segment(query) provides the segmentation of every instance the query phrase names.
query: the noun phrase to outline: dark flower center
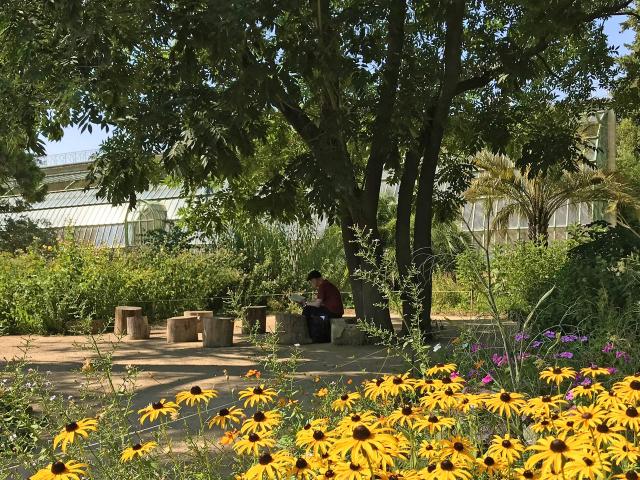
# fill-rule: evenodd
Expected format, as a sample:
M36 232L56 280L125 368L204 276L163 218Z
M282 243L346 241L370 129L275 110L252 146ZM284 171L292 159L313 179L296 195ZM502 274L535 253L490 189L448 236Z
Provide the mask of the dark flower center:
M449 377L443 377L441 380L443 384L448 384L452 383L452 379Z
M590 385L584 385L583 388L586 389L591 389L592 387L592 385L588 384Z
M202 393L202 389L198 386L193 386L192 388L191 386L190 393L192 395L201 395Z
M528 479L532 479L534 478L534 474L533 472L529 470L525 470L522 475L523 475L523 477Z
M547 403L552 402L552 398L549 396L543 396L542 398L542 402Z
M491 457L487 456L484 460L484 464L487 466L492 466L495 464L495 460Z
M319 430L315 430L313 434L313 438L317 441L318 441L322 440L325 436L324 432L323 432Z
M547 420L544 420L540 422L540 425L545 426L549 425L551 423Z
M629 385L631 389L636 390L640 390L640 381L638 380L632 380Z
M594 464L594 461L589 458L585 457L584 456L583 460L585 464L586 465L590 467L591 466Z
M347 394L345 394L340 397L342 401L347 401L349 399L349 395Z
M570 428L574 426L574 422L570 420L571 421L567 421L566 423L566 426Z
M257 411L253 416L253 420L256 422L264 422L266 419L266 417L264 413L260 411Z
M71 433L71 432L75 432L79 427L77 423L76 422L72 422L68 424L65 427L66 432Z
M305 429L303 430L308 430L312 427L311 426L308 422L307 424L305 424L303 428Z
M424 447L426 451L430 451L434 449L433 445L429 444Z
M430 474L431 473L436 469L436 465L434 464L430 464L427 466L427 470Z
M562 453L566 451L567 450L567 446L565 442L563 440L559 439L554 439L550 444L550 449L555 453Z
M412 414L412 409L410 406L406 406L402 408L402 414L406 416L408 416Z
M361 467L358 464L350 463L350 470L355 471L360 471Z
M351 416L351 420L354 422L358 422L362 419L361 418L358 414L355 414Z
M512 443L507 439L503 440L501 444L503 446L501 447L507 448L507 449L512 447Z
M326 472L325 470L324 477L327 478L333 478L335 477L335 473L331 470L327 470Z
M639 414L638 413L637 409L634 407L628 407L625 412L626 416L633 418L638 417Z
M308 463L305 459L301 458L299 458L296 460L295 467L299 469L303 469L308 467Z
M141 449L142 447L142 445L138 443L139 444L136 444L132 446L132 450L136 451Z
M404 383L403 379L400 377L394 377L392 383L396 385L399 385Z
M511 401L511 397L509 393L507 392L502 392L500 395L500 400L507 403Z
M380 387L379 386L384 382L384 379L380 378L379 377L376 381L376 386Z
M638 480L639 478L639 477L637 473L633 471L630 471L625 473L625 479L628 480Z
M432 415L428 417L428 422L433 423L437 423L439 422L439 418L437 416L433 415Z
M230 414L230 411L228 409L224 408L219 411L219 416L226 416Z
M164 406L165 405L161 402L156 402L158 403L152 403L152 408L156 410L162 409Z
M270 464L273 460L272 456L268 453L263 453L259 458L259 464L262 465L266 465Z
M253 390L253 394L258 395L262 395L264 391L263 390L261 387L255 387Z
M454 464L449 460L445 460L441 462L440 466L442 470L448 471L452 471L454 468Z
M588 412L586 412L581 415L581 417L582 419L587 420L593 418L593 417L592 413Z
M464 450L464 444L461 442L456 442L453 444L453 448L457 451L460 452Z
M550 417L552 418L550 419L554 421L559 419L559 415L558 414L554 414Z
M610 430L607 424L603 423L604 424L599 424L596 428L596 430L600 433L608 433Z
M357 440L363 441L368 439L371 437L371 433L369 429L364 425L360 425L353 429L353 438Z
M445 366L444 363L437 363L436 366L438 368L443 368Z
M451 388L447 388L444 393L445 393L445 395L449 396L453 396L454 394L453 390Z
M64 473L66 470L66 466L63 462L59 461L55 461L57 462L53 463L50 469L52 474L57 475Z
M555 367L553 370L553 374L557 375L562 374L562 369L558 367Z
M256 442L260 440L260 436L259 435L255 433L251 433L248 437L248 440L251 442Z

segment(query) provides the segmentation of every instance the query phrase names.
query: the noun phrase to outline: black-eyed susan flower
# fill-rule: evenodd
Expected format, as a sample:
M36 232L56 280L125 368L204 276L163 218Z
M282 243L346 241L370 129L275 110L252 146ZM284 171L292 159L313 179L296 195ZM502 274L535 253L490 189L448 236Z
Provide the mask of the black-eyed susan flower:
M474 449L471 442L468 438L458 435L441 441L441 451L444 457L449 458L453 463L466 462L473 462L475 458Z
M548 383L554 383L559 386L563 381L568 380L573 380L576 376L576 371L569 367L562 367L556 366L547 368L541 371L539 375L540 379L544 380Z
M419 393L422 394L428 393L436 390L438 387L435 380L430 378L423 378L421 379L416 379L414 383L414 390Z
M609 369L595 365L591 365L590 367L581 368L580 372L583 376L588 377L596 378L598 376L604 376L612 374Z
M418 453L419 456L426 459L431 462L432 462L440 458L440 443L433 440L424 440L421 444Z
M317 391L313 395L319 398L322 398L327 396L329 392L328 389L323 387L324 388L321 388Z
M617 408L621 406L625 405L624 400L620 398L616 392L612 390L605 390L597 395L596 401L597 405L607 410Z
M328 420L323 418L315 419L305 424L296 434L296 441L302 439L306 438L310 435L316 430L326 430L328 425Z
M319 456L328 452L334 441L333 434L332 432L327 432L322 429L312 429L309 431L303 429L304 434L301 435L297 435L296 442L297 446L313 452L314 454Z
M218 411L218 413L209 419L208 424L209 428L213 428L215 426L225 429L234 424L240 423L241 419L244 415L244 411L241 409L234 406L229 407L231 408L223 408Z
M511 417L513 415L518 415L526 403L522 394L514 392L509 392L502 390L499 392L494 394L484 402L487 409L494 413L507 417Z
M453 461L449 459L444 459L444 460L437 462L433 471L426 476L429 480L433 479L444 480L468 480L472 478L471 474L467 469L464 463Z
M625 403L635 405L640 401L640 376L636 375L626 377L621 381L614 384L612 389Z
M80 476L85 476L86 472L87 464L81 463L71 460L66 462L56 461L46 467L40 470L30 477L30 480L79 480Z
M621 437L612 440L607 450L609 457L616 465L629 464L636 464L636 463L640 457L640 449L635 444L630 442L625 437L619 436Z
M239 392L239 399L245 399L244 405L245 407L249 406L252 407L255 405L263 404L267 404L273 402L275 397L277 396L277 392L271 388L266 388L263 384L255 387L246 389Z
M435 410L439 409L443 410L447 410L455 408L459 401L462 394L455 391L451 388L447 388L443 390L437 390L430 394L421 398L419 403L428 410Z
M622 436L620 432L624 431L624 428L614 423L609 419L605 419L593 429L591 433L594 437L596 445L599 449L603 444L608 445L614 440L618 440L622 438Z
M397 425L409 427L409 428L413 425L415 421L421 418L422 414L422 409L418 407L407 404L400 408L395 410L388 416L386 420L388 425L393 426Z
M443 390L450 389L455 392L459 392L463 390L465 386L466 382L463 378L459 376L453 377L448 376L444 376L438 379L434 379L434 384L437 390Z
M573 395L574 399L583 398L590 400L594 399L599 393L605 390L601 383L594 383L592 384L578 385L571 390Z
M140 419L140 422L142 425L147 418L151 422L155 421L160 415L174 415L178 413L179 406L175 403L170 401L166 401L165 399L162 399L158 402L152 403L137 412L142 415Z
M515 468L516 480L540 480L540 474L538 470L533 470L525 468Z
M259 433L273 429L280 424L282 417L280 413L276 410L272 410L268 411L256 411L253 416L249 417L243 424L241 428L241 433L246 434L246 433L257 432Z
M455 406L456 410L462 413L469 413L473 409L478 408L482 403L482 399L478 395L464 393L455 397L457 402Z
M338 475L333 469L333 467L329 466L325 466L327 467L322 467L318 470L319 472L317 478L316 476L316 480L336 480Z
M562 397L561 395L544 395L531 398L527 401L521 412L535 418L545 418L549 417L560 409L563 405L567 403Z
M345 393L338 398L332 402L332 408L336 411L342 411L351 409L357 400L362 396L357 392L353 392L349 393Z
M218 396L217 391L210 389L203 389L198 386L193 386L188 390L180 392L176 395L176 403L179 405L184 402L189 406L192 406L198 403L204 402L202 403L208 404L209 400Z
M537 434L548 433L555 429L553 421L547 419L543 419L531 425L531 429Z
M410 378L410 373L406 373L401 375L393 375L386 378L384 382L384 387L387 394L391 396L397 396L403 393L408 392L414 392L414 379Z
M259 456L256 464L249 468L243 477L247 480L263 480L265 477L269 479L275 479L282 478L286 472L288 467L289 459L287 455L282 453L272 453L265 452Z
M596 454L590 451L584 453L574 460L566 464L564 472L565 478L572 478L578 480L592 480L600 478L605 478L607 474L611 471L611 464L603 453Z
M434 414L431 414L416 422L415 427L418 431L428 430L431 435L453 427L456 422L454 418L446 417L440 417Z
M495 435L487 452L491 456L502 460L509 465L511 465L520 458L525 447L519 439L512 437L509 433L503 436Z
M298 458L293 459L288 471L288 475L295 479L299 479L308 480L316 478L316 474L315 471L317 466L313 458L298 457Z
M421 480L420 474L414 470L397 470L392 472L388 471L378 471L375 476L376 479L385 480Z
M157 443L154 441L150 441L142 444L139 443L132 446L126 448L121 454L121 462L128 462L132 461L136 457L140 457L144 456L150 452L157 447Z
M562 434L558 436L550 436L539 439L536 444L532 445L527 449L535 453L529 457L525 463L527 469L533 470L538 462L541 462L545 471L553 470L561 473L563 462L567 460L575 460L585 453L585 440L579 437Z
M433 366L429 368L426 372L427 375L432 376L444 374L449 374L457 370L457 365L453 363L438 363Z
M54 438L54 449L60 444L62 452L66 452L67 446L75 441L77 436L87 438L90 431L95 431L97 428L97 420L92 418L84 418L84 419L66 424Z
M591 405L585 406L577 406L575 410L569 413L574 422L574 428L577 431L582 431L586 432L592 430L606 418L606 414L604 410L597 406Z
M366 382L364 386L364 396L367 398L375 401L376 400L386 397L387 393L386 385L385 387L384 383L384 378L379 378Z
M375 424L367 426L361 424L354 428L350 435L337 439L331 448L331 452L345 457L350 451L352 460L359 462L361 459L365 462L370 461L377 461L383 452L387 451L392 446L395 450L396 443L396 439L390 434L388 429L382 428L379 424Z
M501 474L506 468L503 462L499 458L495 458L487 454L487 455L477 458L476 461L479 472L483 473L491 477Z
M334 471L336 475L336 480L369 480L372 476L372 471L368 467L366 463L361 463L353 462L341 462L335 465Z
M640 430L640 413L635 406L627 406L610 411L610 417L618 424L622 426L637 432Z
M259 452L264 449L270 449L275 445L276 441L272 437L272 433L267 431L259 434L254 432L244 436L239 440L235 444L233 447L239 455L249 454L253 454L254 456L258 456Z
M623 472L619 474L614 476L613 478L627 480L640 480L640 470L635 469L631 469Z

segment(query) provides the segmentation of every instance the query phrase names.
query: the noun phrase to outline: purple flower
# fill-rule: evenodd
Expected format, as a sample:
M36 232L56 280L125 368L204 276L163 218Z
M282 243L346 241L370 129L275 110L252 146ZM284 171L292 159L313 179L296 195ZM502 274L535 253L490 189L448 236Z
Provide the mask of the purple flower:
M613 343L609 342L607 343L606 343L602 349L602 352L605 353L609 353L614 350L615 347Z
M451 373L450 376L451 379L456 379L454 378L460 377L460 376L459 372L455 371Z
M572 354L574 353L566 351L558 354L555 356L558 358L572 359L574 355Z
M494 353L492 356L492 360L499 368L508 362L508 355L506 354L499 356L500 355Z
M610 374L612 375L616 373L617 373L618 370L614 367L606 367Z
M475 353L481 349L481 345L477 343L471 345L471 353Z
M580 336L578 339L579 341L583 343L588 342L589 338L588 336Z
M572 390L571 390L566 394L565 399L570 401L574 399L574 395Z
M580 384L584 386L590 385L592 384L592 380L589 378L584 378Z
M626 352L622 351L616 351L615 355L616 357L616 359L621 358L626 362L629 362L631 359L629 355Z
M477 371L478 370L472 369L467 373L467 377L471 378L472 377L476 375Z
M529 338L529 336L527 333L523 332L519 332L515 334L515 339L517 342L521 342Z
M541 341L535 341L531 343L531 347L536 349L540 347L541 346L543 342Z
M488 384L492 382L493 380L492 376L489 374L488 374L480 380L484 384Z
M548 330L544 332L543 335L544 336L550 339L555 339L556 335L556 333Z
M579 337L576 335L564 335L566 336L562 336L560 339L562 343L568 343L576 341Z

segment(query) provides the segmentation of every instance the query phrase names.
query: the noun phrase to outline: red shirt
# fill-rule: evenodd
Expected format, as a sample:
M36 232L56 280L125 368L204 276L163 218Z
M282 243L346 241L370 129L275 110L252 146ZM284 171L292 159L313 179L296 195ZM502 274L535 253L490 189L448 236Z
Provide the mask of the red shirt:
M344 311L341 295L337 287L332 284L328 280L324 279L317 288L317 296L321 301L323 306L328 310L339 317L343 317Z

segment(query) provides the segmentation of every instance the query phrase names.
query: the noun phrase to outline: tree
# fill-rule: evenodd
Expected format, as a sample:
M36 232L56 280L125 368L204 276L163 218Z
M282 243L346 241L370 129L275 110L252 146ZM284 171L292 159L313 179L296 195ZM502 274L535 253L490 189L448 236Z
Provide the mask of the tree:
M16 218L7 218L0 227L0 251L4 251L12 253L21 251L25 251L30 247L35 246L52 246L57 244L57 238L55 232L48 228L47 224L40 222L35 222L27 217L24 216Z
M533 241L547 243L549 225L554 212L563 206L598 201L608 201L610 210L615 211L618 206L626 205L638 207L640 202L627 184L616 178L614 174L585 167L575 171L568 171L558 167L531 176L528 169L523 172L516 168L515 162L505 155L493 154L486 150L478 153L474 159L474 163L480 172L464 195L469 202L485 202L489 205L499 205L491 226L496 229L506 228L511 217L515 215L523 215L528 221L528 238Z
M259 191L257 200L269 210L283 204L294 210L301 195L316 212L340 224L349 272L374 267L362 262L353 232L357 227L380 239L377 217L383 171L388 170L399 184L395 239L397 264L402 275L415 265L421 272L424 330L430 326L432 248L431 227L437 190L447 184L440 175L450 156L441 156L442 149L458 155L486 140L481 129L458 141L454 133L466 123L461 119L497 105L516 112L519 99L529 96L552 98L558 91L570 98L588 98L595 78L606 85L613 64L600 21L625 9L632 0L595 0L591 2L519 0L514 2L454 0L427 3L390 0L375 2L337 1L228 2L143 0L29 2L6 0L0 8L0 56L6 75L21 76L47 107L37 108L34 126L57 134L56 126L70 124L116 126L93 170L100 192L113 201L135 203L136 193L149 186L149 174L159 161L168 173L181 179L188 191L211 182L222 187L223 194L232 196L257 148L267 140L271 120L276 117L294 131L301 148L279 163ZM388 329L392 327L379 290L351 276L357 313ZM377 243L379 257L384 245Z

